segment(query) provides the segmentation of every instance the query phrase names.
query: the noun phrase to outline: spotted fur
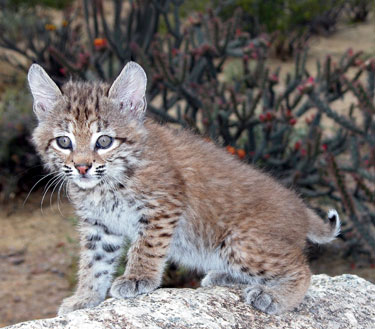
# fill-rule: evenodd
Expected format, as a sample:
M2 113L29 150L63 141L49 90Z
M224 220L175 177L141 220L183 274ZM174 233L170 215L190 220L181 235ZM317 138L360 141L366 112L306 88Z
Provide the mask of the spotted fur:
M262 311L275 314L292 309L301 301L309 285L310 274L303 251L307 236L318 242L328 242L339 233L339 221L337 213L330 213L330 221L325 223L306 207L296 195L265 174L239 161L213 144L205 141L187 131L177 131L144 118L146 78L144 71L136 63L129 63L111 86L101 83L68 82L60 91L40 66L34 65L29 70L29 84L34 97L34 107L39 123L33 134L33 141L47 168L61 176L67 187L69 197L74 205L80 218L81 252L78 287L74 295L64 300L59 310L60 315L74 310L98 305L108 293L117 298L125 298L152 291L159 286L166 261L170 260L208 274L202 281L203 286L240 284L245 285L245 300ZM131 241L125 273L113 281L113 276L126 240ZM103 135L113 137L113 144L107 149L97 148L96 140ZM72 143L72 149L61 149L55 139L60 136L68 136ZM86 174L76 168L85 166Z

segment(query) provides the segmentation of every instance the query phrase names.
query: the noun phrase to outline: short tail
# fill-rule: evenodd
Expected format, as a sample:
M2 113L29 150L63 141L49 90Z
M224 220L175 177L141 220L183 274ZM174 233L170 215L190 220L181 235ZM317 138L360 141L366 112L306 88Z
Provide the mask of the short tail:
M328 243L335 239L339 235L340 231L341 224L339 216L336 210L332 209L327 212L328 221L324 221L316 214L312 210L308 209L308 218L309 228L307 238L312 242L320 244Z

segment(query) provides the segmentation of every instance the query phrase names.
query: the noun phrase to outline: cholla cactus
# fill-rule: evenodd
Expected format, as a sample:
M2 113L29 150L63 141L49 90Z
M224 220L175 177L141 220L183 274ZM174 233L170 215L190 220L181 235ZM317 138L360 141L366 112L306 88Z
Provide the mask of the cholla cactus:
M297 53L294 71L282 77L279 70L270 71L266 64L270 43L269 37L261 35L255 38L244 32L237 14L225 22L212 11L202 14L192 15L181 21L179 10L183 0L157 1L131 1L128 10L122 10L123 1L113 1L113 21L109 23L101 0L91 1L83 0L83 24L68 19L61 27L41 19L38 34L32 28L24 35L29 39L23 39L19 29L16 38L10 39L7 31L0 35L0 46L16 51L31 61L36 61L47 67L61 81L69 75L76 75L84 79L98 78L111 80L127 60L135 59L145 67L149 77L149 113L160 120L196 130L212 142L225 146L232 155L270 171L288 186L292 186L317 208L322 207L326 202L341 209L345 223L343 237L367 252L374 258L375 242L375 211L373 206L375 173L375 126L374 122L375 64L373 59L363 63L361 54L350 50L336 63L328 56L323 63L317 62L317 75L311 76L306 67L306 51ZM337 110L332 104L350 94L355 100L349 109ZM225 69L237 62L241 73L228 79ZM330 135L323 123L323 117L333 120L338 128ZM79 30L82 34L87 43L78 42ZM144 26L145 19L152 23ZM159 33L161 23L165 28ZM21 68L23 64L13 63Z
M62 82L66 78L67 68L79 75L83 78L81 72L87 70L88 63L87 54L84 47L79 43L80 37L80 26L73 23L77 15L77 11L69 9L64 11L62 20L58 22L53 21L47 14L41 12L36 8L22 7L15 11L11 10L5 4L0 11L0 47L11 51L1 53L0 60L5 61L16 68L26 72L30 62L37 62L43 64L47 71L52 74L55 80ZM59 60L63 53L65 57L73 59L68 68L63 66ZM16 56L11 55L12 51Z
M164 38L158 37L153 48L153 63L146 62L152 73L151 93L152 97L162 96L150 107L153 113L167 121L191 127L227 148L229 152L245 161L254 163L277 175L287 185L292 185L302 194L316 206L329 199L348 216L343 237L361 245L373 258L375 249L374 212L371 203L374 198L372 166L373 155L365 155L366 149L372 152L375 146L373 117L374 113L374 61L361 62L361 53L355 53L351 50L344 54L337 64L328 56L323 64L317 63L317 76L311 77L305 68L306 52L298 54L294 70L282 83L278 69L272 73L265 65L268 42L263 38L252 40L238 29L235 18L231 21L224 23L210 13L190 19L186 28L184 41L176 48L169 37ZM222 79L222 69L229 54L241 58L242 75L230 81ZM359 103L352 104L347 115L332 108L330 104L351 94ZM333 138L324 131L322 120L325 115L339 126ZM348 175L355 184L355 188L348 188ZM349 167L344 160L352 156L353 165ZM362 86L363 74L367 74L367 87ZM354 122L355 111L358 118L359 123ZM351 79L345 76L350 72ZM223 36L218 40L217 35Z
M334 192L331 197L337 199L342 209L348 216L349 220L343 232L345 237L358 244L362 245L365 252L374 258L375 248L375 212L374 208L375 186L375 113L374 97L375 89L375 58L364 63L358 59L358 55L353 55L350 50L341 62L340 68L332 69L330 63L327 64L326 85L336 89L341 89L342 93L351 93L355 98L357 103L351 104L348 115L343 115L332 109L329 104L330 96L313 90L309 91L309 98L318 110L334 120L340 127L335 135L326 141L325 156L321 162L322 168L327 167L326 177L332 178L331 186ZM353 79L348 79L343 74L343 70L352 65L359 66ZM366 74L366 86L361 83L358 78L362 74ZM334 81L332 76L340 77L340 84Z

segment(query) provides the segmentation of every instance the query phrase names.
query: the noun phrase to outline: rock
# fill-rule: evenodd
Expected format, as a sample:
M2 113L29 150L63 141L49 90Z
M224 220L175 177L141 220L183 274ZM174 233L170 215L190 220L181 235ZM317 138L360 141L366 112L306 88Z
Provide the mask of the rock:
M335 277L329 277L325 275L317 275L312 277L312 284L302 304L294 311L278 316L271 316L257 311L243 302L241 289L220 287L191 289L159 289L148 295L143 295L133 299L120 300L108 299L94 309L79 310L61 317L26 322L7 327L7 329L25 329L58 328L71 329L88 328L92 329L159 328L250 328L268 329L277 328L310 328L334 329L347 328L375 328L375 285L363 279L353 275L343 275Z

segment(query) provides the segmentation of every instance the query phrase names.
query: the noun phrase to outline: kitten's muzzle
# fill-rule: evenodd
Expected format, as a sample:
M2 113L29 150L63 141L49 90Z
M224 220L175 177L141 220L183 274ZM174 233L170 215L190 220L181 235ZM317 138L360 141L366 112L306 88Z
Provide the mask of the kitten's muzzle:
M74 165L75 167L81 175L85 175L92 166L92 164L76 164Z

